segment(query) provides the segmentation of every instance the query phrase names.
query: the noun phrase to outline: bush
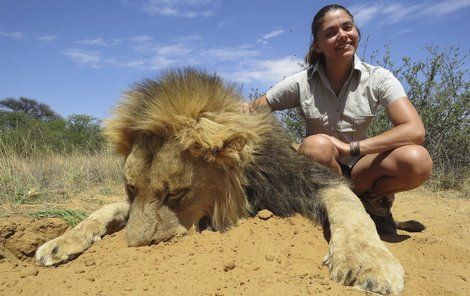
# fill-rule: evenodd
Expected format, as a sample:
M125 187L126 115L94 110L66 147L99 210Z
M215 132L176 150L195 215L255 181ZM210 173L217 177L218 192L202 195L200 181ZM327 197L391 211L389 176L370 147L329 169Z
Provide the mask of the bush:
M422 118L426 131L426 136L424 145L430 153L434 162L434 177L432 181L436 182L439 187L444 189L459 188L464 184L469 175L470 153L470 127L469 122L470 116L470 89L469 72L464 63L468 57L468 53L462 53L460 49L455 47L449 47L442 50L437 47L427 47L427 57L423 60L413 61L408 57L404 57L399 65L392 63L388 49L381 61L375 60L376 63L392 71L404 86L409 98ZM375 119L369 131L369 135L373 136L383 132L391 127L385 112L382 110Z
M4 107L0 112L0 149L5 149L18 155L26 157L48 152L63 153L67 153L80 151L86 153L95 153L100 151L104 146L105 140L102 131L101 122L99 119L86 115L78 115L74 114L65 119L61 118L46 105L37 103L33 100L22 98L20 102L28 102L28 106L41 106L43 111L32 111L26 107L22 109L15 106L22 104L15 104L14 99L8 99L0 101L0 107ZM8 102L9 109L4 106Z

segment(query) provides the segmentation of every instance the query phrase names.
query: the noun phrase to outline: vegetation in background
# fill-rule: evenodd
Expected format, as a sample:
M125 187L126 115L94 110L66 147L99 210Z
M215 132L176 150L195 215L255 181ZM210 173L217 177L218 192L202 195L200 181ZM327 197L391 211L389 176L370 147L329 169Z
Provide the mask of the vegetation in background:
M64 220L68 223L70 227L74 227L88 216L85 212L78 210L51 209L47 209L47 210L32 212L34 213L29 213L29 216L36 218L60 218Z
M67 153L80 151L86 153L96 153L103 149L105 142L102 132L101 121L97 118L86 115L71 115L65 119L61 117L51 109L48 105L40 103L34 100L21 97L18 99L8 98L0 101L0 149L5 149L18 155L26 157L42 152Z
M388 50L381 60L375 59L374 63L379 64L393 72L397 78L401 81L407 92L408 96L422 118L426 131L426 136L424 145L430 153L434 162L434 176L432 180L439 188L446 189L455 188L460 189L464 186L468 186L470 158L470 83L468 65L464 65L468 58L468 52L464 53L458 48L450 47L443 49L436 47L428 47L426 57L422 60L412 61L409 57L404 57L400 64L393 63L390 58L390 54ZM382 132L392 126L383 110L376 119L369 130L369 135L373 136Z
M112 193L121 188L121 166L119 158L105 148L105 143L100 120L87 115L71 115L65 119L61 117L48 106L31 99L23 98L15 99L9 98L0 101L0 206L8 202L10 208L22 204L35 204L52 203L66 200L69 196L78 194L91 188L100 188L100 193Z

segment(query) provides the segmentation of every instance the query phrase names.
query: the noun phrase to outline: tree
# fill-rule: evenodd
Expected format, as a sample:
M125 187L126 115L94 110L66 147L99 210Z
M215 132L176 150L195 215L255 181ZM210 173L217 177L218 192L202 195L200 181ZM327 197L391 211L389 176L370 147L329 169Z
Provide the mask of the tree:
M27 114L32 117L40 120L49 121L61 118L58 114L51 109L47 104L37 102L36 100L23 97L18 98L20 99L8 98L0 100L0 110L11 112L18 112Z

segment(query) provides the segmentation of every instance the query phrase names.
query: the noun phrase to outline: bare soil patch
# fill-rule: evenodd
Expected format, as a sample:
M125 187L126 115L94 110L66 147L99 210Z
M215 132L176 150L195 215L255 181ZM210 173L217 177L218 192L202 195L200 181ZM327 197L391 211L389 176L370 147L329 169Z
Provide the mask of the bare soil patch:
M55 268L45 268L37 266L28 257L32 256L37 245L65 230L68 226L59 219L38 219L12 216L0 220L0 295L312 295L316 294L333 295L360 295L364 293L337 284L329 280L327 269L320 264L327 250L327 244L320 229L302 217L296 216L289 218L269 217L265 220L257 217L243 221L236 227L223 234L205 231L154 246L135 248L127 248L125 240L125 230L104 238L76 260ZM428 227L424 232L411 234L402 231L398 237L384 237L387 245L402 263L406 271L405 295L468 295L470 275L470 200L450 198L434 195L421 190L398 194L395 208L396 218L418 219ZM85 199L80 199L73 206L79 206ZM85 203L82 208L88 209Z

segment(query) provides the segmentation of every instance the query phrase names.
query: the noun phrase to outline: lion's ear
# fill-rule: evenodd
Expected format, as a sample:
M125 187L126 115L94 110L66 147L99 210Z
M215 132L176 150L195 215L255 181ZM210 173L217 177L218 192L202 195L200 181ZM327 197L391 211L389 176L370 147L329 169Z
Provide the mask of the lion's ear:
M188 151L195 157L200 157L211 163L215 163L224 166L234 166L240 162L240 153L246 144L247 140L246 134L238 128L233 126L219 123L205 117L201 117L195 125L182 131L179 135L179 140L183 147L183 149Z

